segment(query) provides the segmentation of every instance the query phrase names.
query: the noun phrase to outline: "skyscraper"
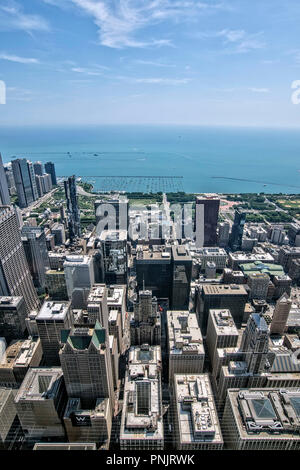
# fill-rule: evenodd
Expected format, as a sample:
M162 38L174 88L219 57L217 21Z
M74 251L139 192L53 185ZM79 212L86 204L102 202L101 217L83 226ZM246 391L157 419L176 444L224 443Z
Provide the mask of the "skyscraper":
M45 289L45 272L49 267L49 263L48 252L46 242L46 236L44 230L40 227L24 226L22 229L22 240L28 264L31 274L33 279L34 285L37 289Z
M5 205L9 205L11 201L10 202L10 198L7 180L2 160L1 153L0 154L0 204Z
M68 224L69 232L69 237L72 242L76 237L81 237L80 217L80 213L78 205L78 201L76 183L76 179L74 175L68 178L64 183L65 192L67 203Z
M6 296L23 296L26 306L27 314L31 310L36 309L39 305L39 301L33 285L23 246L21 236L15 211L11 206L0 206L0 294Z
M235 213L235 217L234 222L231 233L230 240L230 244L231 248L235 251L240 249L242 244L242 239L244 230L244 226L246 221L246 213L236 209Z
M43 166L42 162L38 161L33 164L35 176L36 175L42 176L43 174Z
M32 163L24 158L25 159L18 159L12 160L12 167L18 198L18 202L20 207L22 208L26 207L35 201L38 197L38 192L37 190L35 176Z
M269 341L269 330L265 320L260 314L255 313L250 316L246 327L243 333L240 349L241 352L248 353L245 360L247 363L247 371L254 374L258 374L264 372L268 367Z
M290 311L291 310L292 302L286 294L283 294L281 298L277 301L276 306L274 310L273 316L270 328L270 334L277 334L282 335L284 332Z
M152 296L152 291L148 290L139 291L139 298L134 310L134 321L130 324L131 338L131 345L141 345L143 344L156 345L160 344L161 322L160 313L158 309L157 299Z
M198 223L203 224L204 233L204 237L203 246L208 247L217 246L217 227L219 214L220 200L218 196L214 194L209 194L211 195L200 196L196 198L196 205L204 205L204 221L199 220L198 222L196 217L196 230L199 230Z
M62 347L59 354L67 391L69 398L80 398L83 408L90 409L94 407L98 398L109 398L111 409L114 410L114 391L113 384L112 367L108 337L108 331L101 327L98 320L94 328L83 327L66 330L61 332L61 341Z
M57 185L57 181L55 167L54 163L50 162L47 162L45 165L45 172L51 175L52 185Z

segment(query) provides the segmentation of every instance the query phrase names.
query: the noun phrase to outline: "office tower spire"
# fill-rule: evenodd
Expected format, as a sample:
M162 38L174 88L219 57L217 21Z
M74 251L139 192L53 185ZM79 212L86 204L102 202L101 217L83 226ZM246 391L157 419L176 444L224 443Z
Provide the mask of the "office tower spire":
M23 296L26 306L27 313L31 310L36 309L39 305L39 301L33 285L22 242L16 214L11 206L0 206L0 295L9 296Z

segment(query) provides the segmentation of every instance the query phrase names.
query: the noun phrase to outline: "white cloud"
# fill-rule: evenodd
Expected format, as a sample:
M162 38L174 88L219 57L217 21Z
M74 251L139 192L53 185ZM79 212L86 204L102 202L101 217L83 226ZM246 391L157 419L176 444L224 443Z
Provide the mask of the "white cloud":
M249 90L250 91L254 93L270 93L270 89L268 88L262 88L250 87Z
M21 57L4 53L0 53L0 60L5 60L17 63L26 64L36 64L40 62L37 59L33 58L29 58Z
M224 29L220 31L210 32L201 32L196 34L196 37L201 38L223 38L223 44L225 47L224 52L230 54L234 54L245 53L250 51L264 48L266 46L265 42L261 40L263 32L253 33L248 33L244 30L240 29L236 30Z
M192 79L185 78L181 79L167 78L157 77L159 78L142 78L132 79L135 83L150 84L175 85L180 85L189 83Z
M99 39L101 44L108 47L115 48L135 47L136 48L153 47L172 46L172 41L168 38L156 38L148 34L146 39L138 37L138 33L150 26L166 21L180 22L188 20L194 20L197 15L215 11L222 9L229 9L228 5L223 2L218 2L191 0L59 0L43 0L46 3L64 8L72 5L78 8L83 13L92 18L98 29Z
M4 5L0 5L0 30L4 31L11 30L22 30L30 33L34 31L47 31L50 29L48 23L44 18L39 15L33 14L29 14L25 13L22 7L17 3L13 0L9 0L11 1L6 1Z
M156 67L169 68L173 68L177 66L173 64L171 64L165 63L161 61L156 61L140 60L136 60L135 63L141 65L152 66Z
M101 76L103 75L103 71L99 70L92 69L81 67L73 67L71 70L76 73L78 73L93 76ZM108 69L105 67L103 67L104 70Z

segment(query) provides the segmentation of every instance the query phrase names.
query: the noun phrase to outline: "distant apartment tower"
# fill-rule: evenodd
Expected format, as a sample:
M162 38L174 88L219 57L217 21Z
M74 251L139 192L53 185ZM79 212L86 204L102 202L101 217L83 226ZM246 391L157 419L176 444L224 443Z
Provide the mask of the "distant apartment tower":
M81 236L80 213L78 204L78 200L76 182L76 178L73 174L73 176L68 178L64 183L65 192L67 204L68 225L69 233L69 237L72 242L76 238Z
M34 162L33 165L35 175L37 175L42 176L44 172L43 170L43 166L42 162L38 161L36 162Z
M198 323L196 314L185 311L167 311L168 343L169 369L169 384L173 383L174 378L174 374L186 373L187 374L197 374L202 373L204 365L205 354L202 336Z
M94 328L82 327L75 327L70 330L61 331L61 342L60 359L69 398L80 398L84 409L93 409L98 398L109 398L112 413L114 409L114 393L111 358L109 344L108 332L97 321Z
M52 185L55 186L57 185L57 181L55 167L54 163L50 162L46 162L48 163L45 163L45 172L51 175L51 177Z
M161 351L159 346L143 345L139 347L132 347L129 352L129 361L125 379L124 394L124 402L122 412L120 434L120 446L121 450L164 450L164 433L161 382Z
M38 193L36 185L35 176L32 163L26 159L16 159L12 161L12 169L14 177L18 199L18 203L21 208L26 207L31 204L38 199Z
M223 440L211 386L208 374L176 374L174 377L174 391L172 403L172 415L174 422L174 430L173 437L176 450L180 451L211 450L222 450L223 446Z
M15 403L18 415L24 432L25 432L27 441L34 443L37 440L52 438L63 438L65 434L64 428L62 422L63 414L66 404L66 395L62 372L61 368L33 368L28 371L22 384L15 397Z
M11 201L10 202L10 197L6 174L3 164L1 153L0 154L0 205L10 205Z
M199 220L199 221L196 220L196 226L197 222L201 223L200 230L204 230L204 237L203 246L210 247L217 246L217 229L219 213L220 203L220 198L216 195L212 194L210 195L200 196L196 197L196 212L197 210L197 205L203 205L204 215L204 221ZM195 230L198 230L197 225Z
M0 206L0 295L5 296L23 296L24 298L27 313L35 309L39 306L39 301L31 277L22 242L16 214L11 206Z
M244 228L246 221L246 213L241 211L238 208L235 212L234 224L233 225L230 237L230 246L233 251L236 251L241 249L244 230Z
M39 336L41 340L45 363L50 366L55 366L60 365L59 354L60 349L61 331L71 328L72 324L72 319L70 306L70 302L59 302L45 301L40 311L36 317L36 323Z
M157 299L152 296L152 291L144 290L139 292L139 296L134 309L134 319L131 323L130 327L131 345L138 345L147 344L152 345L160 345L161 327L161 316L158 308Z
M48 252L46 242L46 237L45 233L43 229L39 227L23 226L21 234L26 257L30 271L33 281L35 287L40 290L44 290L45 286L45 272L49 267L49 263Z
M26 308L24 300L20 295L16 297L0 297L0 337L5 337L7 341L14 339L22 338L24 336L26 329L26 325L25 321L26 317Z
M272 321L270 327L270 333L273 334L283 335L284 334L288 318L291 308L292 302L286 294L283 294L281 298L277 301L276 306L273 313Z

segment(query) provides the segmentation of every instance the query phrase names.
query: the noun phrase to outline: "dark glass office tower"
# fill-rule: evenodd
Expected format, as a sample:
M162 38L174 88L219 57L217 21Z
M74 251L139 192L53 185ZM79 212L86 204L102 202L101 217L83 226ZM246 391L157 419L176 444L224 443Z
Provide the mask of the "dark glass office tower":
M1 153L0 156L0 204L7 205L9 205L11 201L10 200L10 196L8 187L7 180L2 160Z
M246 213L236 209L235 213L235 217L230 239L230 246L233 251L236 251L240 249L242 244L242 239L244 230L244 226L246 221Z
M204 242L203 246L208 247L217 246L217 227L219 214L220 198L216 195L212 194L210 195L200 196L196 198L196 205L204 205ZM197 218L196 223L197 225ZM198 222L201 223L201 221Z
M76 237L80 237L81 235L80 217L80 213L78 205L78 201L76 183L76 179L74 175L65 181L64 182L65 192L67 203L68 224L70 241L73 241Z

